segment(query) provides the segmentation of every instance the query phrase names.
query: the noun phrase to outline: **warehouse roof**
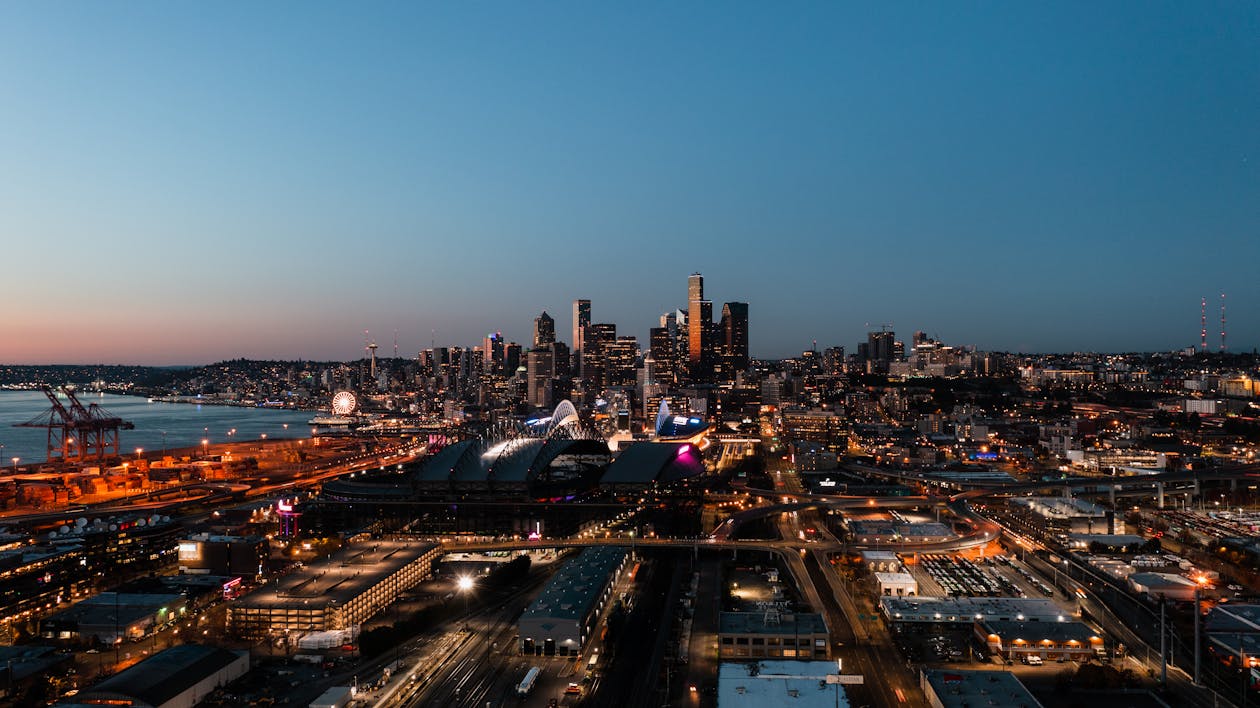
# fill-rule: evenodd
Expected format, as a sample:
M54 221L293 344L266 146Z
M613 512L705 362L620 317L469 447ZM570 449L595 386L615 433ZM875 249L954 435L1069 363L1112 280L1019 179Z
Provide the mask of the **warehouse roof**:
M244 651L240 653L205 645L185 644L169 648L80 693L79 700L96 697L106 698L120 696L139 701L150 706L160 706L215 673L248 655Z

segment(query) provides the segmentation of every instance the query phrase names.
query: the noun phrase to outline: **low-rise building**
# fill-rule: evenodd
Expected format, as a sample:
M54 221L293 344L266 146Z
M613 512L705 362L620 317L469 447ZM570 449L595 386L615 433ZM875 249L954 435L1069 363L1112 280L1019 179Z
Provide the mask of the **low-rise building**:
M1006 708L1040 708L1041 704L1013 673L1002 671L944 670L931 669L920 672L920 684L931 708L965 708L969 706L1002 706Z
M914 596L918 594L917 582L912 574L904 572L875 572L874 578L879 596Z
M892 573L904 571L904 566L899 556L894 551L880 550L862 550L860 554L861 562L872 572L883 572Z
M62 705L102 705L131 706L135 708L193 708L217 689L248 673L250 664L248 651L231 651L214 647L194 644L185 644L172 647L156 654L90 688L80 691L72 703Z
M187 599L183 595L171 593L129 593L107 592L83 600L42 620L40 624L40 633L46 639L111 644L124 638L136 639L145 636L151 629L179 618L187 613Z
M612 547L591 547L565 562L518 620L518 630L523 654L572 656L578 654L593 633L599 614L612 598L613 586L627 563L628 555L624 549Z
M1062 658L1075 661L1083 661L1106 652L1103 636L1082 622L1074 621L1042 622L983 619L975 621L974 630L976 637L986 645L991 654L1017 660L1035 655L1045 659L1055 659Z
M265 538L258 536L232 536L201 534L178 541L178 561L180 573L231 576L236 576L251 580L260 575L268 554L268 546Z
M836 663L829 661L779 661L768 660L755 662L720 663L718 671L717 704L720 708L766 708L770 706L791 706L795 708L847 708L851 705L844 690L844 686L836 677L840 676Z
M822 615L814 613L785 613L772 610L765 612L721 612L719 618L719 657L723 659L776 658L804 660L825 659L830 657L829 635Z
M1051 600L1039 598L982 597L938 597L934 596L896 597L885 596L880 599L880 610L888 622L895 624L941 624L967 627L980 620L991 619L1010 621L1049 622L1060 622L1068 619L1064 611Z
M1161 599L1189 602L1193 601L1198 588L1197 584L1182 576L1169 573L1142 572L1129 575L1127 580L1131 588L1137 593L1144 594L1153 599Z

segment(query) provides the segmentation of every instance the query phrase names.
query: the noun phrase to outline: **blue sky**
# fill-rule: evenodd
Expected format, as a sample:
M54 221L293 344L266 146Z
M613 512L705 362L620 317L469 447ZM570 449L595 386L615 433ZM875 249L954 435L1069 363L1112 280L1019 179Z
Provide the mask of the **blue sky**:
M684 303L687 274L702 271L711 299L749 301L753 355L786 356L818 343L852 348L870 324L892 322L904 336L919 328L953 343L1005 350L1165 350L1197 343L1202 295L1215 333L1219 292L1228 293L1231 349L1260 347L1260 5L1253 3L691 3L215 3L53 3L0 6L0 233L4 236L0 362L202 363L230 357L351 358L360 353L365 328L389 351L395 329L405 355L429 344L473 344L489 330L526 342L533 316L547 308L566 339L572 299L591 298L595 317L643 338L660 313Z

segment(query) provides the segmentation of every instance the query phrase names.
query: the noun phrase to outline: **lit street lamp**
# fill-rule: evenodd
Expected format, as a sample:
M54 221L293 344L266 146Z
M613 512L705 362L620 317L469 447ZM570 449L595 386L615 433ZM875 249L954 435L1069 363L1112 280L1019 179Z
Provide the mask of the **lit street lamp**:
M13 469L15 473L17 470L17 466L20 459L19 457L13 457L12 459Z
M458 590L464 599L464 607L465 615L464 617L465 627L466 632L469 626L468 619L468 607L469 595L474 586L474 581L471 576L463 575L457 579L457 586Z

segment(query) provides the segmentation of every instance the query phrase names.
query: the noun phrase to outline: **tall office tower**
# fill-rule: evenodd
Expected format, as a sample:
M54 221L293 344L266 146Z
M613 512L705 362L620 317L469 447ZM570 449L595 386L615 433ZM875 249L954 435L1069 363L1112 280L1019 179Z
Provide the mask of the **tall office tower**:
M649 350L648 357L654 361L654 374L651 382L675 383L675 368L674 363L675 343L669 327L663 326L649 329Z
M844 347L831 347L824 350L824 372L829 375L834 376L838 376L844 373L845 353Z
M504 346L504 363L503 365L504 375L510 377L514 375L521 364L522 358L522 346L514 342L510 342Z
M869 332L865 358L868 363L867 371L874 373L883 373L888 371L888 364L895 359L894 349L896 344L894 331L882 330L877 332Z
M604 347L605 377L607 386L621 386L626 387L635 385L635 364L638 354L637 338L633 336L622 336L609 343Z
M573 337L570 343L576 364L576 369L573 373L577 376L581 376L581 354L584 349L584 341L586 329L591 323L591 300L580 299L573 302Z
M555 342L555 330L554 321L545 310L539 317L535 318L534 323L534 337L533 346L535 349L544 347Z
M672 314L672 321L666 315L662 320L663 324L668 324L675 347L674 362L675 381L679 383L685 381L688 375L689 363L689 348L687 324L687 311L676 309Z
M527 354L527 402L533 406L544 407L551 405L551 384L554 374L554 360L552 351L548 349L532 349Z
M483 341L482 352L484 359L484 370L488 373L497 374L502 373L503 369L504 351L504 338L500 332L495 332L487 335Z
M703 311L705 302L704 298L703 277L700 273L693 273L688 280L688 355L693 377L702 373L702 365L706 349L705 345L707 324L712 321L711 308L711 303L709 303L709 316L704 318Z
M616 325L611 323L595 323L588 326L585 336L585 347L582 365L583 379L589 383L587 389L597 392L608 384L607 369L607 360L608 350L616 341Z
M553 352L554 372L554 377L559 378L566 379L571 376L571 357L569 348L564 342L556 341L547 346Z
M748 304L741 302L728 302L723 305L721 323L723 370L727 379L734 380L735 373L748 370L749 359Z

